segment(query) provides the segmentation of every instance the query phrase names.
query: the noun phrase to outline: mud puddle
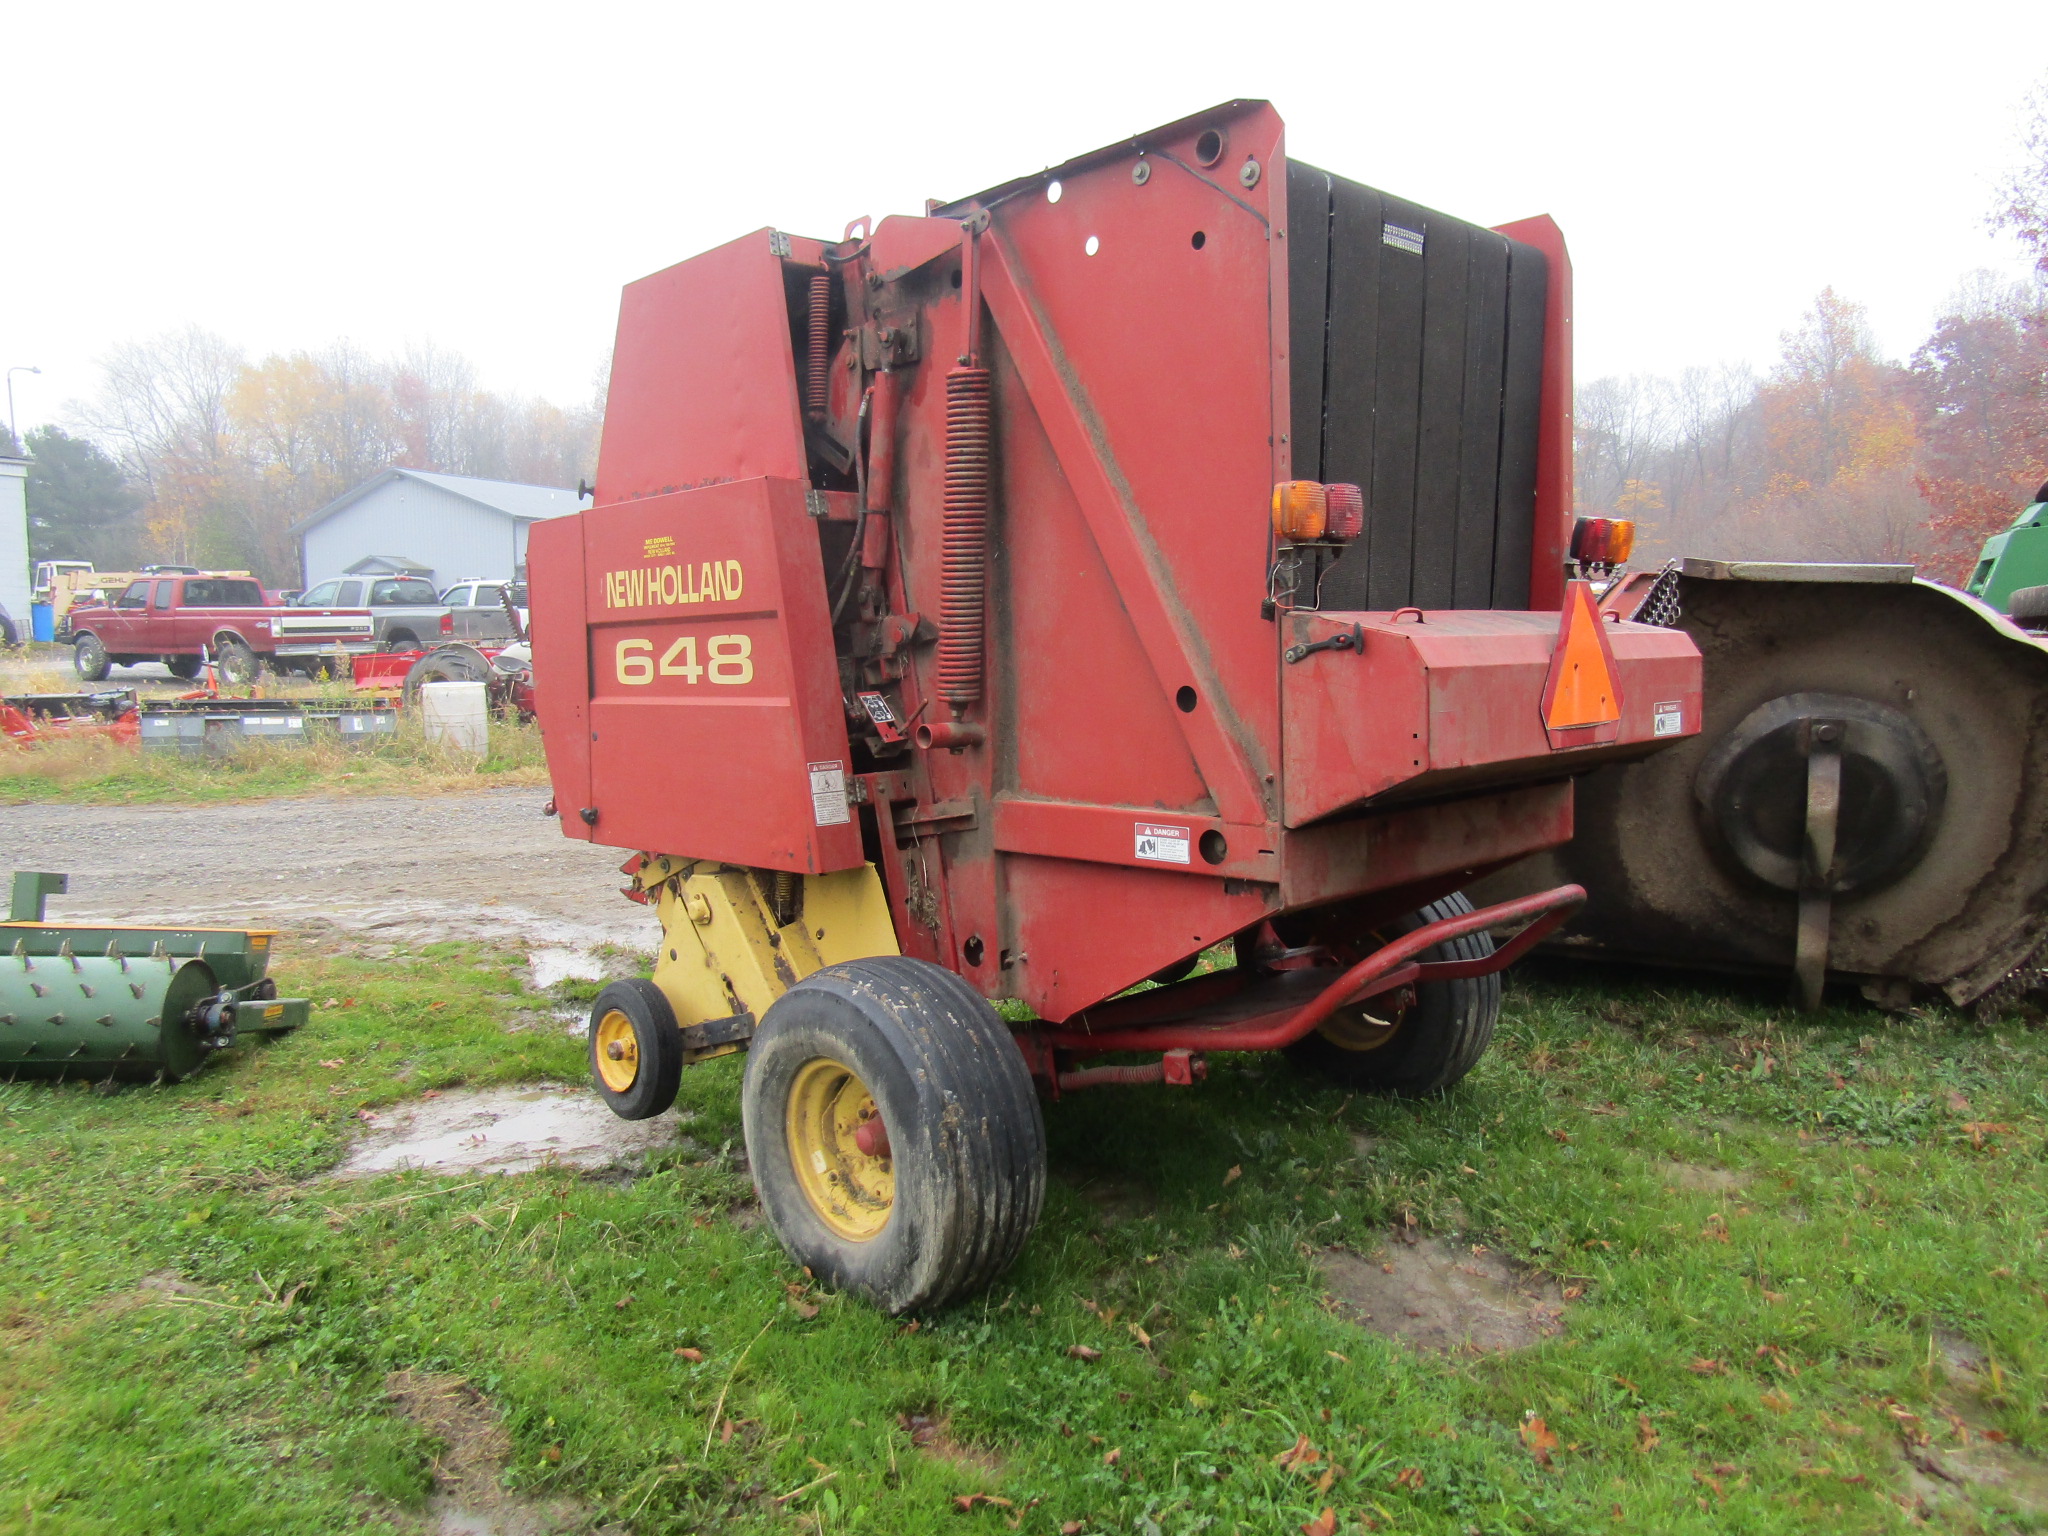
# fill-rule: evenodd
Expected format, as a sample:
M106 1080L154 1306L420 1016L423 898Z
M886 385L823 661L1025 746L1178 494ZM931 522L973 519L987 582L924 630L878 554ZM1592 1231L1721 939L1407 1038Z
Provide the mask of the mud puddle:
M1360 1325L1429 1353L1483 1353L1526 1348L1560 1332L1564 1300L1555 1282L1523 1274L1481 1245L1457 1245L1426 1237L1413 1244L1390 1238L1381 1250L1366 1257L1343 1249L1328 1249L1319 1260L1323 1278L1341 1313Z
M452 1091L363 1113L366 1132L334 1172L334 1177L366 1177L405 1169L435 1172L522 1173L549 1166L600 1168L638 1161L649 1151L677 1144L679 1120L672 1112L637 1122L621 1121L589 1088L526 1084L519 1087L481 1091Z

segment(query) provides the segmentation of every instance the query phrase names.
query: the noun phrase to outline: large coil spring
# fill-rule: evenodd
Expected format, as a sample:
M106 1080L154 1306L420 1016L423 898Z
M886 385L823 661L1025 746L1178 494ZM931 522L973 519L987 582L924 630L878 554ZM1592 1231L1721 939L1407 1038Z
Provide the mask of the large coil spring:
M946 428L938 681L941 694L956 715L981 698L983 685L986 574L991 485L991 377L987 368L961 367L951 370L946 377Z
M831 296L831 276L821 273L810 278L807 341L808 365L805 383L805 413L813 421L823 421L827 413L829 398L829 327Z

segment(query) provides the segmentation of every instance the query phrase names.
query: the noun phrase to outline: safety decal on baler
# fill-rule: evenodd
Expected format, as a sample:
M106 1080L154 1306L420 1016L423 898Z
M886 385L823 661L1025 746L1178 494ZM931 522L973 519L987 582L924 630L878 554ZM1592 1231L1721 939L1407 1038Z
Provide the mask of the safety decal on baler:
M846 794L845 768L842 762L807 763L815 824L819 826L846 824L851 820L850 807Z
M1683 714L1681 701L1659 701L1653 707L1653 737L1675 736L1683 734Z
M1188 865L1191 861L1191 841L1189 827L1148 824L1135 823L1135 857L1142 860Z

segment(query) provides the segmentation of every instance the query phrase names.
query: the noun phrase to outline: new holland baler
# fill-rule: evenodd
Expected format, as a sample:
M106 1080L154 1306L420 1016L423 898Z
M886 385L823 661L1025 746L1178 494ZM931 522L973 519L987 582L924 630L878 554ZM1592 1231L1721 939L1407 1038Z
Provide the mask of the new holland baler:
M1570 275L1561 236L1547 218L1486 230L1287 159L1272 108L1240 101L918 216L856 221L836 242L763 229L628 286L623 299L593 508L534 527L530 569L540 714L564 833L629 850L627 894L654 907L663 932L653 979L608 987L590 1016L592 1075L619 1114L666 1109L686 1061L747 1048L743 1114L752 1168L769 1222L794 1258L898 1312L984 1285L1015 1257L1039 1211L1045 1168L1039 1100L1103 1082L1193 1084L1211 1052L1281 1049L1354 1085L1416 1094L1450 1087L1484 1051L1499 1004L1498 972L1584 899L1572 884L1473 910L1463 885L1572 835L1573 775L1684 738L1700 720L1700 656L1676 630L1601 619L1571 547ZM1190 975L1203 951L1227 943L1236 963Z

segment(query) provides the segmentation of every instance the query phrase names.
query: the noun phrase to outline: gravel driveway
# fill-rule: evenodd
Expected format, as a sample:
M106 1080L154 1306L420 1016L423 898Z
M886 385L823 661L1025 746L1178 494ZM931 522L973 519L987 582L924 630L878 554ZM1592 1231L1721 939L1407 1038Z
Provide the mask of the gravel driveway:
M175 807L10 806L0 810L0 871L45 870L69 874L71 891L48 904L52 920L245 924L305 932L330 928L397 941L482 938L528 947L556 945L579 951L604 943L651 951L660 931L650 910L620 897L622 851L566 839L555 820L543 816L544 787L429 796L345 796Z

